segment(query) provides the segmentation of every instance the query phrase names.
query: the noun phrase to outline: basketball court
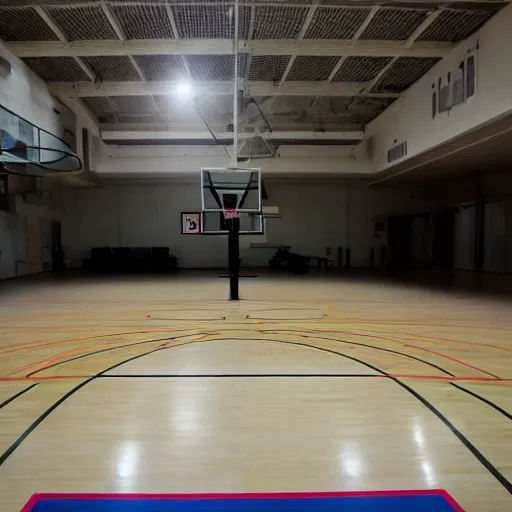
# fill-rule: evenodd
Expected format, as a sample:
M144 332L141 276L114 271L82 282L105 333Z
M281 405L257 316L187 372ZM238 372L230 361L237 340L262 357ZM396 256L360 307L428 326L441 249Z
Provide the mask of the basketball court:
M505 2L364 2L314 1L125 1L81 2L8 0L0 9L0 275L0 307L0 512L502 512L512 508L512 291L511 66L496 59L497 50L511 47L512 6Z

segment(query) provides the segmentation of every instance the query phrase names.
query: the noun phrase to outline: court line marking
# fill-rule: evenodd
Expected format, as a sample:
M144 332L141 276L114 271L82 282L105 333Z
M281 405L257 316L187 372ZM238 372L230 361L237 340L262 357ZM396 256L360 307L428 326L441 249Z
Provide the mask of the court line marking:
M19 397L23 395L29 391L33 388L38 385L38 383L34 383L15 394L0 404L0 410L7 405Z
M0 467L21 444L37 427L47 417L61 404L80 389L95 378L94 376L82 382L69 391L58 400L51 406L32 423L0 457Z
M315 331L288 329L279 329L259 330L255 331L245 328L224 328L223 332L235 331L236 332L248 332L252 334L256 334L260 333L265 334L282 333L286 334L287 332L307 338L317 339L321 339L360 346L391 353L411 359L412 359L437 369L446 375L455 376L451 372L435 364L415 356L394 350L363 343L335 338L331 338L322 336L304 336L304 333L311 332L315 333ZM25 376L30 377L42 371L76 360L100 353L157 341L173 340L175 337L170 337L153 340L149 340L106 348L99 351L95 351L54 363L34 371ZM205 336L220 335L223 334L216 331L210 332L203 332L189 335L194 336L207 335ZM262 341L266 339L258 338L217 338L220 339L231 340L242 339L245 341L249 340ZM187 336L186 334L178 337L180 339ZM335 333L338 331L329 331Z
M414 359L437 369L448 375L454 376L455 375L436 364L406 353L372 345L355 342L346 340L322 337L323 339L373 348L379 350L401 355L410 359ZM331 332L335 334L346 334L363 337L372 337L376 339L381 339L392 342L402 344L397 340L385 337L354 333L348 333L344 331L318 331L306 329L305 330L289 329L273 329L263 330L261 329L256 332L292 332L301 336L306 332L315 334L318 332ZM500 377L487 371L447 355L428 349L407 344L402 345L406 347L421 350L453 361L460 364L471 368L496 378L500 380ZM31 376L40 371L74 360L72 357L71 359L58 362L53 365L49 365L26 375ZM22 367L8 374L11 375L34 366L38 363L33 364ZM75 360L85 356L83 354L75 358ZM239 329L223 329L226 331ZM241 329L244 331L251 331L247 329ZM319 338L318 335L313 337ZM50 361L56 357L55 355ZM103 349L106 351L109 349Z
M53 376L31 377L0 377L0 382L21 381L37 381L35 382L44 381L59 380L82 379L86 379L92 375L63 375L65 376L57 375L51 375Z
M305 338L320 339L338 342L338 343L351 344L391 353L415 360L422 363L437 369L447 375L454 377L454 374L439 366L416 356L399 351L376 346L364 343L355 342L343 339L324 337L326 336L305 336L304 333L316 333L316 331L293 329L273 329L269 330L261 330L258 332L267 333L286 334L288 332ZM336 333L339 331L328 331L331 332Z
M276 329L274 330L260 330L260 332L285 332L304 333L306 332L315 334L318 332L327 332L337 334L346 334L364 337L372 337L376 339L381 339L389 341L393 343L397 343L405 347L417 349L431 354L451 360L464 366L466 366L496 378L497 380L502 378L487 371L444 354L424 348L400 342L391 338L361 334L356 333L352 334L341 331L332 330L330 331L301 330L289 329ZM407 357L421 361L440 370L449 375L455 375L435 364L406 353L359 343L346 340L336 340L342 342L365 346L400 354ZM333 338L321 337L324 339L335 341ZM313 338L319 338L319 336L310 336Z
M437 356L451 360L457 363L481 372L493 377L499 379L500 377L492 373L475 366L453 357L439 352L424 348L406 344L405 347L410 347L430 353L437 355Z
M315 492L288 492L266 493L222 493L164 494L122 494L108 493L104 494L94 493L38 493L33 495L20 512L33 512L35 505L43 499L51 499L55 500L62 499L97 500L113 499L136 500L140 499L147 500L199 500L209 499L230 500L275 499L279 500L300 499L341 498L386 497L424 496L431 495L443 497L446 503L450 505L454 512L464 512L462 508L445 489L426 489L422 490L394 490Z
M99 376L99 378L121 378L125 379L134 378L210 378L386 378L385 376L372 374L251 374L246 374L132 374L111 374Z
M491 383L496 385L512 383L512 379L496 379L476 376L460 377L451 377L422 375L400 374L389 373L390 377L407 380L423 380L441 382ZM34 381L38 382L43 381L73 380L86 379L93 375L56 375L36 377L0 377L0 382L6 382L15 381L26 382ZM207 376L216 377L229 376L229 374L209 375L210 374L200 375L202 374L194 375L190 374L176 375L160 375L163 377L198 377ZM343 377L348 376L373 377L384 378L383 375L364 374L360 375L332 374L325 374L325 376ZM194 340L194 341L183 343L177 345L161 347L159 348L170 348L179 347L199 342L204 340ZM150 377L152 375L141 375L137 374L129 375L123 375L124 378ZM302 374L298 376L308 377L309 376L323 376L316 374ZM276 374L276 376L296 376L293 374ZM250 376L252 374L239 374L240 377ZM106 375L100 377L117 377L117 375ZM203 341L222 341L222 339L205 340ZM268 376L265 374L254 374L256 375ZM272 341L267 339L263 341Z
M474 348L479 346L492 348L498 350L505 351L511 353L512 349L506 347L502 347L498 345L477 342L473 342L440 337L428 334L423 336L424 342L428 343L437 344L440 342L444 342L458 344L464 344L472 346ZM359 329L366 332L382 332L385 334L398 334L408 336L412 338L412 341L421 341L416 334L408 332L386 331L376 331L362 327L358 328ZM431 324L424 324L418 323L418 327L428 326ZM468 334L464 331L460 331L456 334Z
M76 337L66 338L59 340L35 345L25 346L0 350L0 360L6 354L23 351L22 352L35 350L39 348L46 348L58 344L70 343L82 341L88 341L92 339L113 337L116 336L123 336L135 334L148 334L170 332L180 332L194 330L190 328L184 329L146 329L146 330L111 333L84 337ZM199 326L198 330L205 329Z
M403 382L377 367L360 359L333 350L304 343L273 339L268 341L304 347L329 353L340 356L361 364L392 380L416 398L440 420L444 423L461 442L510 494L512 494L512 483L505 478L500 472L478 449L467 437L463 434L432 404L420 394ZM69 391L34 421L12 445L0 456L0 466L4 463L39 424L66 400L80 389L90 382L104 375L108 372L127 363L158 351L174 348L181 345L159 347L145 353L139 354L116 364L98 373L79 384ZM185 343L187 344L194 343L193 340Z
M512 420L512 414L510 414L502 408L493 402L482 396L468 389L458 385L454 383L451 383L451 386L455 387L460 390L472 396L485 403L496 410L502 414L510 420Z
M115 368L119 365L117 364L101 372L90 377L73 388L60 398L33 422L16 440L0 457L0 468L3 464L31 433L56 409L64 402L87 384L103 374L105 372ZM128 362L161 349L162 348L157 348L146 353L135 356L125 361Z
M87 357L114 350L118 349L127 348L132 346L136 346L149 343L154 343L160 341L166 341L178 340L186 337L193 336L199 336L204 335L204 331L199 333L194 333L186 335L182 335L174 337L170 337L160 338L152 340L145 340L138 342L121 345L117 345L112 347L108 347L104 349L97 350L76 356L72 358L56 362L27 374L26 377L31 377L38 373L63 364L77 360Z
M291 332L302 337L314 339L321 339L360 346L382 351L388 352L408 358L413 359L438 369L447 375L451 375L451 378L445 378L436 376L432 376L401 374L393 374L394 377L404 379L450 381L464 381L489 382L496 381L496 379L483 378L479 377L456 377L452 373L433 363L409 354L394 350L367 344L335 338L330 338L323 336L304 336L306 332L316 334L317 331L288 329L284 330L276 329L270 329L268 330L260 330L256 332L269 333ZM176 338L165 338L154 340L146 340L139 342L118 346L108 348L75 357L68 360L61 361L54 364L35 371L27 375L28 378L41 371L78 359L99 353L132 346L158 341L162 341ZM210 336L220 334L215 331L213 333L205 332L189 335L192 336ZM247 329L228 329L223 331L238 331L255 332ZM511 379L498 379L502 382L509 382ZM247 340L258 340L258 338L241 338ZM232 340L236 338L224 338L227 340ZM339 331L328 331L336 334ZM363 334L362 337L370 337ZM181 338L188 336L184 335L179 337ZM262 342L266 339L260 339ZM353 333L357 336L359 334Z
M331 352L355 361L360 363L388 377L416 398L436 416L442 421L463 444L477 459L495 478L511 495L512 493L512 483L506 479L496 467L472 444L470 440L455 427L438 409L425 398L413 389L403 382L384 371L370 364L349 355L340 353L327 349L311 346L311 348L316 348L320 350ZM282 341L282 342L297 345L308 346L298 342L294 342Z

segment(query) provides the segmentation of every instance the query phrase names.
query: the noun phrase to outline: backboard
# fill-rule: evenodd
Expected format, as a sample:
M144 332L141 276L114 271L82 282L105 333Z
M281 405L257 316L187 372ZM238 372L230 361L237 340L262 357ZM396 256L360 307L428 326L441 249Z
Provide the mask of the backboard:
M201 188L202 212L223 212L227 209L233 209L239 213L255 213L260 214L262 209L261 178L261 169L257 168L247 169L211 168L203 168L201 171ZM247 216L248 223L250 218Z
M39 174L44 175L45 172L68 172L77 171L82 168L82 162L65 141L38 127L14 113L0 106L0 162L8 166L17 166L29 164L42 170Z

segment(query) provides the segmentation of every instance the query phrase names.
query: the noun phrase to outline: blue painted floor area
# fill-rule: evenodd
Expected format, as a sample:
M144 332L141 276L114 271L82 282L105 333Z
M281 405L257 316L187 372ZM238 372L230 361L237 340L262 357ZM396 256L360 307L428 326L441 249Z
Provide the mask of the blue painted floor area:
M37 502L29 512L243 512L387 512L453 512L457 511L440 495L417 495L415 496L372 496L281 498L255 498L177 499L162 499L140 498L136 499L116 498L87 499L69 498L45 498Z

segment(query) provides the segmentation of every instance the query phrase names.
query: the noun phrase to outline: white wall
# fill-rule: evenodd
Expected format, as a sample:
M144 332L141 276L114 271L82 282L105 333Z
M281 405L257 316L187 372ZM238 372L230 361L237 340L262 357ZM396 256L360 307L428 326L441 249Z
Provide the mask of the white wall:
M45 83L20 60L12 55L0 41L0 56L10 62L11 68L11 75L4 78L0 75L0 104L30 122L52 133L61 137L61 124L60 117L52 110L56 104L54 99L50 94Z
M419 154L482 124L512 111L512 66L510 62L510 50L512 46L512 5L508 5L475 34L463 42L448 56L438 63L423 77L377 118L366 127L367 138L371 138L373 171L380 171L391 165L387 163L387 152L393 145L394 139L399 143L407 140L408 156L398 162ZM453 71L467 55L469 51L474 51L477 47L477 83L476 94L466 102L456 106L447 113L439 114L433 119L431 113L431 84L449 71Z
M106 146L103 151L96 169L100 176L115 177L126 177L142 175L154 177L158 175L169 177L173 174L196 176L202 167L227 167L231 162L223 148L218 146ZM300 146L284 146L279 149L279 157L253 160L249 166L260 167L265 175L300 174L322 173L339 177L343 176L364 175L370 172L369 161L362 156L356 159L352 154L353 146L309 146L305 144Z
M51 220L59 220L62 211L55 207L56 202L50 197L59 193L59 189L46 179L43 183L45 200L33 200L44 204L34 204L17 195L14 202L15 213L1 213L0 230L0 249L3 253L0 257L0 278L11 277L29 272L31 268L28 264L27 239L27 225L41 226L41 229L31 231L31 248L41 259L41 265L32 268L45 269L44 261L48 264L49 240L48 226ZM56 101L50 94L44 82L40 79L21 61L8 52L0 41L0 56L11 64L11 74L5 77L0 76L0 105L6 108L37 126L67 141L72 142L64 132L65 128L75 131L75 116L65 107ZM25 261L24 265L20 262L16 265L16 261ZM55 107L61 114L54 112Z
M183 267L225 267L227 259L227 242L225 236L199 236L181 235L180 212L200 210L199 182L166 182L161 183L143 184L109 185L101 189L79 189L67 191L65 215L63 221L63 243L66 256L75 267L93 246L169 246ZM376 242L373 238L373 219L393 213L424 211L427 203L421 196L406 191L368 188L365 184L339 180L265 180L269 198L268 204L279 206L282 219L267 219L267 230L264 236L241 237L241 257L247 257L250 266L266 265L273 252L271 249L249 249L250 241L289 245L298 252L311 255L325 255L327 246L331 248L335 260L338 246L351 247L353 266L369 265L370 248Z

